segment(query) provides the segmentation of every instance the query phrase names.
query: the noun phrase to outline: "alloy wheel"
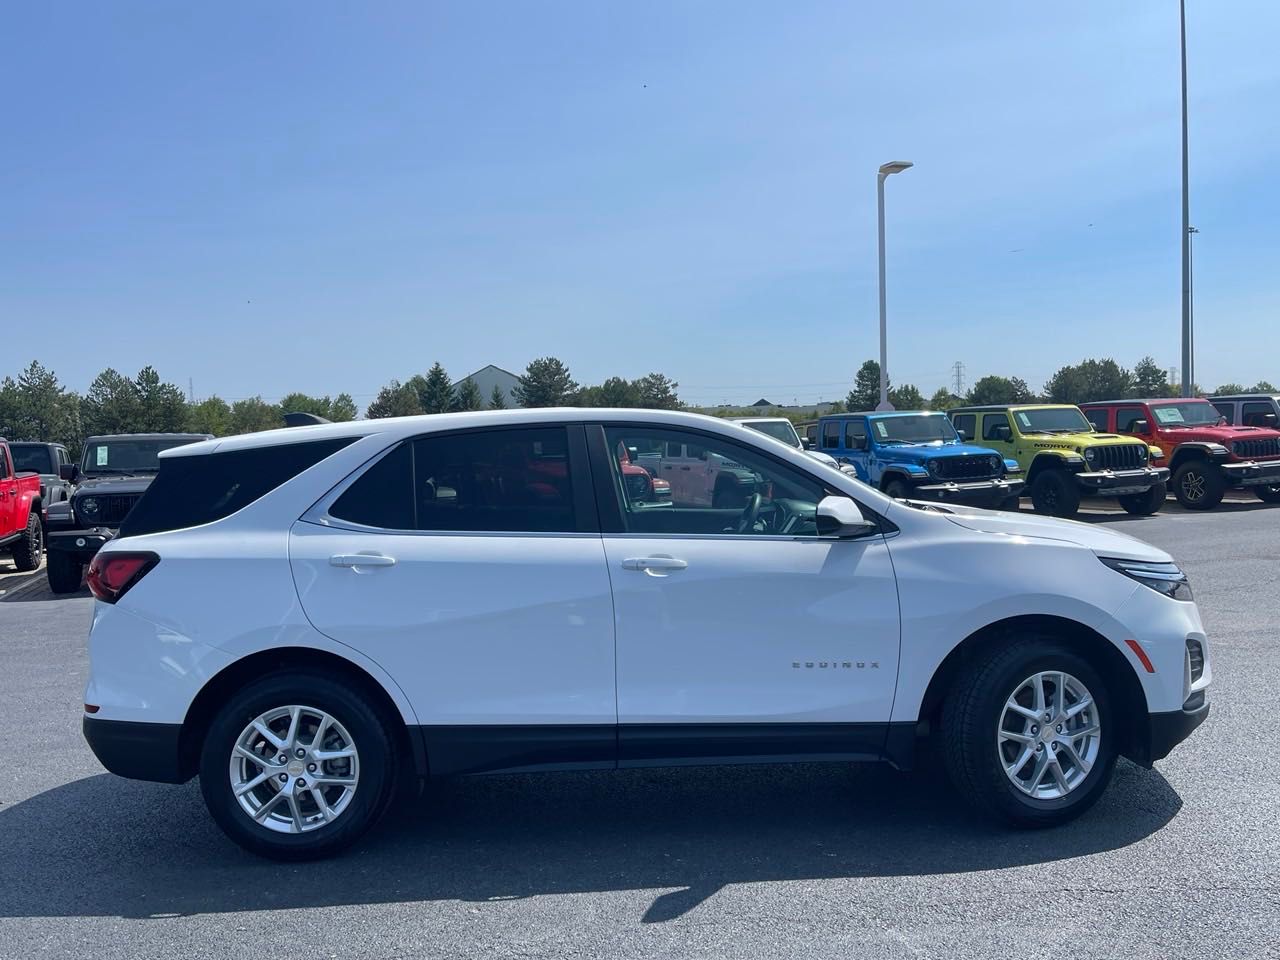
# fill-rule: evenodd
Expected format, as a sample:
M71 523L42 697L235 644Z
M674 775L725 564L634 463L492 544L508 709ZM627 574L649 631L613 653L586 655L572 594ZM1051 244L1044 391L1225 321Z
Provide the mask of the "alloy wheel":
M359 780L359 755L355 742L344 726L326 712L310 706L292 705L274 708L253 719L237 737L229 762L230 786L241 808L256 822L278 833L303 833L326 826L342 815L352 803Z
M1078 678L1062 671L1043 671L1020 682L1007 700L998 726L996 745L1005 774L1018 790L1033 799L1054 800L1065 797L1084 783L1099 756L1101 744L1101 729L1096 702L1088 689Z
M1186 472L1181 479L1181 491L1185 499L1189 502L1197 502L1204 498L1206 490L1206 480L1203 473L1192 470Z

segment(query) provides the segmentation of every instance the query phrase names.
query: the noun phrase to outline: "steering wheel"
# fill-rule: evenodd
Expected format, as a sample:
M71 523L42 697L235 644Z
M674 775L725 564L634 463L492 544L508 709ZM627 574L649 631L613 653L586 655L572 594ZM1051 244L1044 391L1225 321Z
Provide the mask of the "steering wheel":
M736 533L750 533L758 519L763 499L760 492L756 491L752 496L748 504L744 509L736 524Z

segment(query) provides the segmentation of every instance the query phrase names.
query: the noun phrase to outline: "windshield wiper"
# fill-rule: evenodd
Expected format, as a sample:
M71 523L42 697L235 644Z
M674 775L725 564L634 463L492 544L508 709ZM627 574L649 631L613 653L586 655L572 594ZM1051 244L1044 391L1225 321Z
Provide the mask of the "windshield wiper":
M915 442L896 438L884 438L879 440L879 443L883 445L898 444L909 445Z

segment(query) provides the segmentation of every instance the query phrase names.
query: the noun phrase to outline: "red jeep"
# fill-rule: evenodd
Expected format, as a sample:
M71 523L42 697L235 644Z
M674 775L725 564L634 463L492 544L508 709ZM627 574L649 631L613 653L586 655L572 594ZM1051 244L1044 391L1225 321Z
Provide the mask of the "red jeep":
M41 483L39 474L32 472L17 473L7 442L0 438L0 553L6 552L10 554L18 571L30 571L39 567L43 555L44 544L41 514Z
M1189 509L1209 509L1220 503L1227 489L1251 489L1263 502L1280 503L1280 431L1258 427L1230 426L1211 402L1199 398L1110 401L1084 404L1080 407L1097 430L1137 436L1164 451L1164 458L1153 461L1153 465L1170 467L1172 474L1170 484L1180 504Z

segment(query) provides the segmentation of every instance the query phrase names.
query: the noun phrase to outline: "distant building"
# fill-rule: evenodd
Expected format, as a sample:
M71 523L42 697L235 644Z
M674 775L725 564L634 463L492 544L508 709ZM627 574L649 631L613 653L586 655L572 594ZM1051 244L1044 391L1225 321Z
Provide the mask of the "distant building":
M490 364L458 380L453 386L455 390L465 381L470 380L475 384L484 401L485 408L489 408L489 400L495 386L501 390L508 407L513 408L518 406L513 390L520 380L518 376L506 370Z

